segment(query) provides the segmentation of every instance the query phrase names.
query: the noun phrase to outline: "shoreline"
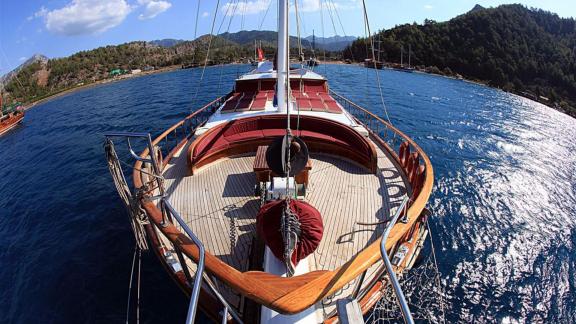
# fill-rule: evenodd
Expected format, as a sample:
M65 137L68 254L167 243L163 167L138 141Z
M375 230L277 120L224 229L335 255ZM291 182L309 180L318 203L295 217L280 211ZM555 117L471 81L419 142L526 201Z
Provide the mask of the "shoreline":
M176 71L182 69L180 65L174 65L150 71L144 71L135 75L130 74L122 77L117 77L110 79L106 79L87 84L85 85L72 87L27 104L22 105L22 110L27 111L38 105L45 103L63 96L102 85L150 75ZM560 107L556 107L514 92L506 91L502 89L493 87L482 81L456 77L442 74L432 73L420 70L414 70L414 73L436 76L483 86L502 91L539 103L547 107L565 114L571 117L576 118ZM361 63L356 62L348 63L344 61L326 61L322 64L341 65L347 65L363 67L365 66ZM386 67L381 70L387 69L387 70L403 72L393 68ZM228 65L244 64L242 63L228 63Z
M46 103L50 101L72 93L106 84L119 82L122 81L141 77L150 75L163 73L170 72L181 69L181 65L174 65L150 71L144 71L140 73L134 75L130 74L123 77L116 77L111 79L107 79L101 80L91 83L79 86L75 86L70 88L65 89L61 91L29 103L22 105L22 110L27 111L39 105Z

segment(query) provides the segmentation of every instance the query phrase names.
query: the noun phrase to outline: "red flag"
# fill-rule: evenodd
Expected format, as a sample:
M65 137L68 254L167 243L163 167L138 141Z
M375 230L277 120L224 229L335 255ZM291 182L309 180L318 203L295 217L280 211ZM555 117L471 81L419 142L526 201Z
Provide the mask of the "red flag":
M260 62L264 61L264 54L262 49L260 48L258 48L258 59Z

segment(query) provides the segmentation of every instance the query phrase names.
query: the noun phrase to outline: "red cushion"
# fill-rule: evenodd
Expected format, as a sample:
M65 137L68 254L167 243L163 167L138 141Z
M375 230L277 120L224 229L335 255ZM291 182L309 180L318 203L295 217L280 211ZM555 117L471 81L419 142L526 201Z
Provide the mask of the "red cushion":
M266 97L262 98L257 98L253 101L251 107L250 105L250 110L257 111L264 110L267 101Z
M252 102L252 97L247 97L249 98L245 98L241 99L236 107L237 112L239 109L240 111L245 110L249 110L250 106Z
M226 140L230 142L231 143L235 143L243 141L251 140L260 138L264 137L262 131L258 130L253 130L255 131L248 131L240 133L238 133L226 136Z
M211 134L207 137L202 140L194 149L192 156L193 161L207 153L213 150L219 150L224 148L228 146L229 143L224 136L214 136L217 134L219 135L219 132L213 132L216 134Z
M265 129L261 131L265 137L276 137L283 136L286 134L286 130L284 129Z
M326 111L326 108L323 102L320 98L311 98L310 101L312 110L315 111Z
M230 100L228 101L227 101L221 111L224 112L230 112L234 111L236 106L238 102L238 100Z
M300 98L298 99L297 100L297 107L301 110L310 110L311 106L311 104L309 100L304 98Z
M328 111L334 113L342 113L342 111L341 109L335 100L325 100L324 102L326 106Z
M303 201L292 199L289 204L289 207L296 216L300 224L300 232L295 250L291 256L291 260L294 265L297 265L299 261L305 258L316 250L320 243L323 235L323 222L319 211L309 204ZM276 200L263 205L258 214L256 223L258 234L276 257L280 260L284 260L284 244L282 236L280 232L280 225L283 211L286 207L286 200Z
M306 80L305 83L304 88L305 92L325 92L326 90L325 85L325 81L323 80Z
M334 142L334 138L332 136L325 134L312 131L305 130L301 130L299 135L304 139L316 139L323 140L329 142Z

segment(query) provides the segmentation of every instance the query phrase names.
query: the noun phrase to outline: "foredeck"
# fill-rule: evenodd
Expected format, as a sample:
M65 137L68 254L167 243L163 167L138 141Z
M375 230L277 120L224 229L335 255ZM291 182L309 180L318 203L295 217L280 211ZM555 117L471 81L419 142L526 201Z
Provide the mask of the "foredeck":
M310 258L311 270L333 270L350 260L353 256L380 236L386 224L362 225L357 223L378 223L388 219L406 195L405 179L385 151L373 142L377 150L379 171L374 175L352 162L328 155L311 154L312 166L306 198L322 215L324 224L324 235L320 245ZM253 196L256 179L253 170L254 155L232 157L209 165L192 175L188 171L185 154L188 146L184 146L170 161L164 172L166 192L172 204L203 243L208 252L240 271L248 271L251 245L256 234L255 217L259 209L259 197ZM375 274L376 267L371 267L363 284L368 283ZM333 302L329 300L323 304L326 313L333 309ZM348 284L341 293L349 293L354 287ZM237 306L238 298L229 298Z

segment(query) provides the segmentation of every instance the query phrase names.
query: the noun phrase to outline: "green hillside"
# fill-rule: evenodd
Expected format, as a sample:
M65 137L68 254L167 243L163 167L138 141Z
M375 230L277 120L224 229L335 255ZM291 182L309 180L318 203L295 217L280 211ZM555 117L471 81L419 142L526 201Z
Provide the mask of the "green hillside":
M485 81L492 86L545 101L541 96L549 99L548 103L576 117L576 21L572 19L564 19L555 14L536 9L529 9L520 5L505 5L488 9L477 6L470 12L443 23L428 20L423 24L407 24L379 32L377 36L382 40L382 57L385 61L399 63L402 45L405 50L405 61L408 45L412 47L412 65L432 67L434 71L444 71L448 74L460 74L467 78ZM345 58L361 61L368 57L365 38L356 41L342 53Z

